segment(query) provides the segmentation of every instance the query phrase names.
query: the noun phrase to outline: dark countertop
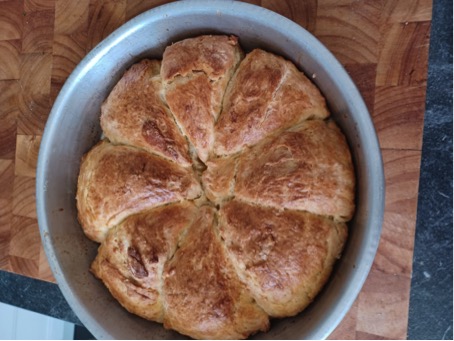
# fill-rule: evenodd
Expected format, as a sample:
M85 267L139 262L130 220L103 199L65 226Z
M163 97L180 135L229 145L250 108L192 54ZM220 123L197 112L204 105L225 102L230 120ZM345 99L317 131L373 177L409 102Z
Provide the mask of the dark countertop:
M453 44L453 27L452 2L445 0L434 0L429 57L428 78L421 167L419 188L418 205L410 298L408 339L453 339L453 190L452 186L453 164L453 101Z
M453 77L452 54L453 48L452 3L447 0L434 0L430 45L426 105L417 215L409 316L408 339L453 339L453 236L452 232L453 194L452 186L453 162L452 156L453 118ZM75 323L80 325L80 321L68 305L56 284L45 282L0 270L0 301L9 304Z

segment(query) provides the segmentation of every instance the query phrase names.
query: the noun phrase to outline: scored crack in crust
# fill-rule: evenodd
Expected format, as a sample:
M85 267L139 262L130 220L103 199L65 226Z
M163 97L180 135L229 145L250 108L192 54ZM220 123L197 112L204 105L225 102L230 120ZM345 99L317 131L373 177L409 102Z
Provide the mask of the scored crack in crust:
M164 315L162 293L162 274L164 265L175 253L178 240L195 219L198 209L193 203L186 201L149 210L130 216L111 230L98 250L98 254L91 267L92 272L102 279L113 295L121 301L127 310L142 317L159 322L163 321Z
M215 211L212 207L202 206L196 219L172 259L165 264L163 278L164 286L164 300L166 307L164 326L177 330L184 334L201 339L238 339L247 337L253 331L266 331L269 326L268 316L256 303L234 270L221 245L220 237L216 235L213 227L216 223Z
M283 317L295 315L310 303L326 281L331 271L334 262L340 254L347 235L347 229L345 223L337 223L328 218L302 211L287 211L250 204L235 199L221 206L219 230L226 248L238 275L247 286L250 292L261 308L272 317Z
M143 60L130 68L116 85L101 108L101 127L106 137L114 144L125 144L135 146L177 162L183 166L189 166L191 162L187 142L175 124L172 116L162 98L163 87L160 75L161 63L156 60Z
M229 155L242 151L245 146L252 146L264 138L282 131L304 120L314 118L323 119L329 116L325 101L317 88L290 62L283 58L256 48L246 56L239 66L226 91L223 104L223 110L216 125L214 153L218 155Z
M344 137L333 121L309 120L275 137L265 139L248 152L242 154L239 161L234 192L236 197L251 202L273 207L303 210L313 213L332 217L339 221L349 221L353 215L354 205L354 180L353 167L348 146Z
M101 244L91 268L92 273L102 280L111 293L128 311L194 338L207 339L241 339L270 327L269 319L296 315L310 304L327 281L335 262L340 256L347 237L347 223L354 214L355 175L349 147L343 134L329 115L325 101L319 90L289 60L258 49L244 55L235 36L204 35L174 43L166 48L162 61L145 59L131 66L115 86L101 108L101 125L106 139L99 143L83 157L78 182L77 197L78 218L86 236Z
M87 153L82 162L78 183L77 201L78 217L88 237L95 241L100 242L104 240L109 229L115 226L128 216L146 209L187 199L194 199L201 196L202 192L201 186L191 168L183 168L155 155L133 147L123 145L117 146L103 140Z
M164 83L164 92L166 101L175 117L176 122L197 150L198 156L202 161L206 162L213 147L214 141L214 124L220 114L222 101L226 86L243 55L236 37L230 36L202 36L197 38L183 40L167 47L163 56L163 64L161 70L162 79Z

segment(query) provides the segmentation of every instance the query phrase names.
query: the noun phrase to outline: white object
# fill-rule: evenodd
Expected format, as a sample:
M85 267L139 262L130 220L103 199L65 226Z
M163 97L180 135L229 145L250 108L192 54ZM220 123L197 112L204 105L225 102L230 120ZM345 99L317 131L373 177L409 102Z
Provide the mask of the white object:
M51 317L27 310L6 304L0 302L0 340L73 340L74 334L74 324Z

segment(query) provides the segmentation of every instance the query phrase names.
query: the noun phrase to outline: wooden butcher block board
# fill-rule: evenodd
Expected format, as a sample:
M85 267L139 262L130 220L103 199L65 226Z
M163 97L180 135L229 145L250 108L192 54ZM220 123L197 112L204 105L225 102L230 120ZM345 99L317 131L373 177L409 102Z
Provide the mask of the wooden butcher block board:
M338 339L406 339L415 226L427 72L430 24L432 9L432 0L257 0L252 2L284 15L307 29L326 45L345 67L359 88L372 115L379 137L385 166L386 186L386 207L382 237L372 270L355 304L331 337ZM93 47L124 22L144 11L166 2L157 0L144 1L134 0L10 0L0 2L0 269L48 281L54 281L41 245L35 209L35 169L42 133L52 105L65 80L79 62Z

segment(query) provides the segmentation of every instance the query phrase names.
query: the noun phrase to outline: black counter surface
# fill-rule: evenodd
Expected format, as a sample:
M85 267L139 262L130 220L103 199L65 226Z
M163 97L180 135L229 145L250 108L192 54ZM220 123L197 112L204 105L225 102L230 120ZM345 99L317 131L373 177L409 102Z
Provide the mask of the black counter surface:
M452 1L444 0L435 0L433 13L429 55L428 78L421 167L415 240L410 298L408 339L453 339L453 190L452 186L453 172L453 63L453 30Z

